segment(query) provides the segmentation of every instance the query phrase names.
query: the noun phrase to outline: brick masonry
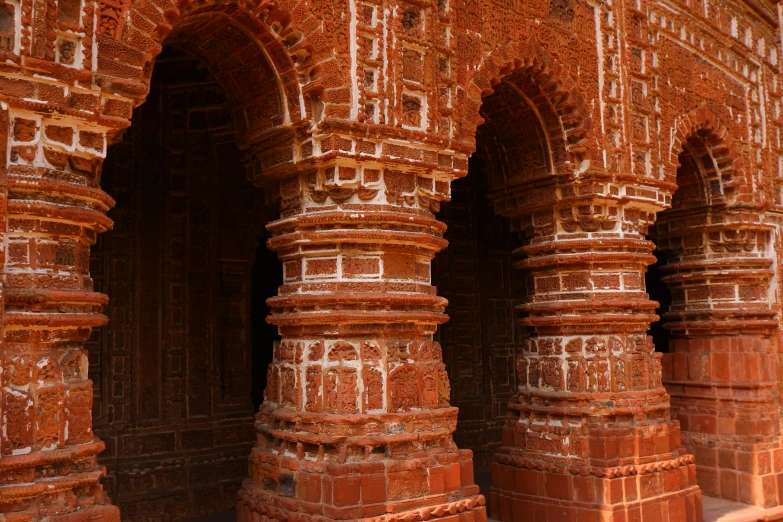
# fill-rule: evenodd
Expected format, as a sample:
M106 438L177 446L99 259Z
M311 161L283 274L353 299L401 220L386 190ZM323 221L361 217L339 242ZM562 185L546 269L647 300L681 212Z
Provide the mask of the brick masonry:
M117 521L123 511L131 518L171 517L188 502L195 513L228 505L242 475L236 503L241 522L335 520L483 522L489 511L504 521L700 521L702 491L767 507L783 504L780 402L781 381L779 300L783 190L781 163L780 7L773 0L631 0L607 3L578 0L309 0L240 2L149 0L3 0L0 16L0 207L3 330L0 414L0 521ZM263 402L250 426L246 315L253 254L263 226L282 267L282 283L267 304L281 339L272 346ZM656 352L647 331L659 315L644 286L656 249L672 304L661 313L672 338L667 356ZM150 81L172 55L159 55L165 44L199 61L210 75L184 84ZM491 464L493 480L488 500L474 486L474 446L479 468ZM263 205L234 175L241 170L264 194ZM470 168L469 159L478 148L482 166ZM129 126L129 139L109 152Z

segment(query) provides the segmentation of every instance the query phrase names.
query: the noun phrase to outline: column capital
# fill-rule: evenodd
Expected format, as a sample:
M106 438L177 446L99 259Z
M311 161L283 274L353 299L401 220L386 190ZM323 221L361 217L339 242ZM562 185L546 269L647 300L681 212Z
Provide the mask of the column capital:
M248 147L247 160L251 179L258 185L270 185L279 180L285 180L298 174L319 172L340 167L359 169L365 167L369 169L408 172L421 176L448 182L466 175L470 152L452 150L446 141L417 139L408 131L391 127L380 129L373 129L361 124L334 122L334 124L278 131L279 139L265 139Z
M656 213L671 205L670 192L658 184L645 184L637 181L633 183L620 183L609 179L561 180L550 178L544 182L520 185L492 190L488 195L494 204L496 212L511 219L513 227L531 237L551 236L578 232L589 233L618 232L624 234L646 234L648 228L654 221Z

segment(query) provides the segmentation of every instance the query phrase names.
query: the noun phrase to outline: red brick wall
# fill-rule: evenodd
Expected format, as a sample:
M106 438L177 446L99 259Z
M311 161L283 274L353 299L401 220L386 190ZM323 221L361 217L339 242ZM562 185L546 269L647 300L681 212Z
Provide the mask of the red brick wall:
M452 184L452 201L444 206L438 217L449 226L446 236L450 243L447 249L438 255L433 266L433 283L438 287L438 293L449 300L449 322L440 327L438 335L451 382L451 404L460 408L459 419L455 439L459 447L474 450L474 464L477 470L488 469L495 449L499 447L509 399L517 389L515 359L524 337L524 328L515 324L515 305L520 304L525 291L524 275L512 267L511 251L518 246L518 238L511 233L509 220L496 216L486 192L487 188L481 158L478 154L470 162L470 175Z
M159 60L149 100L134 113L133 124L121 142L111 148L104 171L103 186L118 202L111 214L116 228L100 238L91 255L97 290L110 294L109 325L96 331L90 344L90 373L95 385L94 417L95 431L108 445L100 460L110 469L105 486L126 521L159 519L161 510L178 520L231 508L247 471L247 460L253 441L253 406L251 400L251 317L260 314L251 308L251 273L260 235L267 218L263 194L247 181L221 88L180 54ZM277 274L278 266L255 267L256 278L268 271Z

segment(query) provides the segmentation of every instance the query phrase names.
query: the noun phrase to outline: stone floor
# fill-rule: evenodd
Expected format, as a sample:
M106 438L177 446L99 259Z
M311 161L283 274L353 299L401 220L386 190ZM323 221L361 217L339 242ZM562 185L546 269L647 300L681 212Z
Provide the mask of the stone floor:
M703 500L704 522L774 522L783 521L783 507L772 508L768 510L758 507L717 498L704 496Z

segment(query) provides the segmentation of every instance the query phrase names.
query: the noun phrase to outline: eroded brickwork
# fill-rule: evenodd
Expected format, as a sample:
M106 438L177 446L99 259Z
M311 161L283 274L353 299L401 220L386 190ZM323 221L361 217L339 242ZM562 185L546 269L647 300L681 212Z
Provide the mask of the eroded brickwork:
M209 305L196 297L243 271L202 235L178 236L185 215L198 231L210 228L199 200L232 185L200 163L193 167L205 185L183 189L175 177L150 179L124 210L162 207L163 230L144 217L131 232L118 220L118 238L146 237L134 244L138 274L159 272L150 297L162 311L158 324L146 308L115 331L137 332L138 351L126 345L128 365L151 354L155 372L121 376L94 401L84 343L108 320L104 312L113 271L91 274L90 249L113 222L105 215L115 203L101 185L101 168L108 149L142 102L164 102L149 85L164 42L201 61L224 92L237 147L240 159L252 183L265 188L273 207L267 244L283 264L283 283L272 300L269 321L279 329L248 469L237 503L241 521L344 519L484 521L487 508L473 481L473 453L456 445L459 363L449 376L436 330L447 321L447 303L433 284L432 261L448 244L439 214L478 146L484 158L482 197L509 223L505 242L516 234L519 249L476 252L474 266L497 257L504 270L511 262L525 280L514 326L482 328L480 373L475 338L468 347L486 395L466 406L482 412L489 438L502 396L509 398L500 447L492 459L493 481L488 508L503 520L700 521L702 491L764 506L783 504L780 464L780 229L783 213L781 158L780 7L772 0L634 0L592 3L582 0L302 0L287 2L135 0L5 0L0 13L0 145L6 153L2 166L3 310L0 511L4 520L69 522L116 519L120 512L106 498L97 456L105 447L93 431L128 397L123 419L184 426L194 414L217 419L240 403L244 368L232 357L211 368L205 324L236 327L231 291ZM664 318L673 338L669 357L656 353L646 331L658 318L643 281L655 247L657 241L673 301ZM518 290L492 280L470 290L482 305L473 319L495 316L490 300L507 311ZM194 153L189 144L169 139L193 125L160 115L159 134L166 144L159 166ZM506 359L515 353L516 393L510 377L498 375L491 361L505 343ZM141 427L113 447L118 463L142 434ZM108 486L121 498L124 473L119 464ZM265 220L245 215L232 228L262 227ZM471 323L458 317L440 340L461 340L451 333ZM202 253L217 264L192 264L181 252ZM109 315L132 311L121 291ZM159 446L136 446L139 463ZM183 451L181 434L174 434L173 452ZM177 293L178 280L195 292ZM183 335L196 347L186 354ZM189 496L201 488L188 481Z

